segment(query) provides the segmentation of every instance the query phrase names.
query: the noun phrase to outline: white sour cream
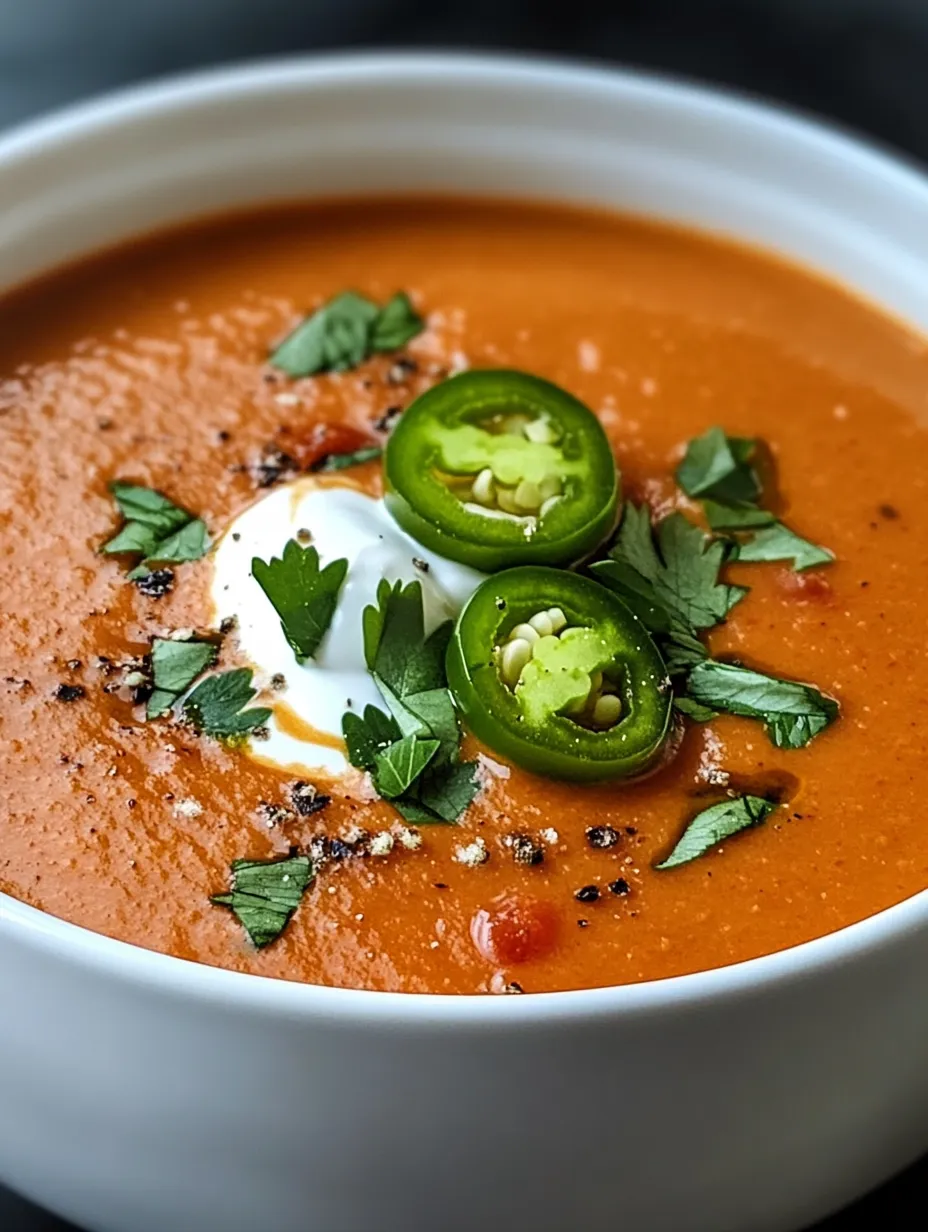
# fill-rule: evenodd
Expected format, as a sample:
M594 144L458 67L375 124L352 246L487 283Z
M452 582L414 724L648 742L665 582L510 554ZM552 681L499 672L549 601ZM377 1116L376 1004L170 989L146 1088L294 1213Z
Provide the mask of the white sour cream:
M293 734L284 716L275 715L269 724L270 738L250 746L255 757L287 769L341 773L349 767L340 743L342 715L349 708L360 714L368 703L384 706L364 661L361 612L374 600L380 580L421 582L427 633L458 612L485 575L429 552L398 527L381 501L350 487L324 485L312 478L303 478L277 488L249 508L231 524L216 549L212 594L217 622L234 616L241 654L256 671L256 684L266 686L275 674L284 677L287 686L274 695L298 719L334 743L313 741L310 733ZM336 559L347 558L349 567L333 620L313 660L298 664L282 630L278 615L251 573L251 558L281 556L285 543L307 530L323 566Z

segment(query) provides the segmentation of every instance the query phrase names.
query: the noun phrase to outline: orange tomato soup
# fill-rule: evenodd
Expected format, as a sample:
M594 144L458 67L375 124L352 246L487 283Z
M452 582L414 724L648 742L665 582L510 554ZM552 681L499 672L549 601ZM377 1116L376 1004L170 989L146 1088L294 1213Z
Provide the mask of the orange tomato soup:
M0 890L53 915L140 946L244 972L352 988L444 993L533 992L629 983L717 967L792 946L868 916L928 886L925 627L928 592L928 351L923 341L834 285L756 252L697 234L603 214L495 202L397 200L317 204L215 220L106 253L14 292L0 302L0 732ZM816 686L840 702L841 718L802 749L775 749L757 721L726 715L687 727L673 761L640 783L585 786L534 777L465 739L465 753L480 756L482 791L457 825L417 827L422 845L323 861L283 935L263 951L252 947L232 913L209 901L227 888L230 862L307 851L320 835L390 832L398 818L357 776L316 784L333 799L314 815L281 814L295 776L169 721L146 722L130 672L156 635L209 626L211 558L174 566L174 589L154 598L126 580L126 563L98 551L120 524L107 485L116 477L152 487L204 519L214 538L261 494L278 450L303 471L323 452L382 439L377 421L455 369L517 367L559 383L597 412L614 448L626 498L700 518L672 481L686 443L713 425L766 442L776 466L775 511L798 533L833 550L835 563L796 574L785 564L730 564L725 577L751 590L709 637L711 653ZM381 301L406 288L428 325L400 354L377 355L348 372L291 380L267 366L268 352L302 314L348 287ZM781 801L767 820L678 869L655 871L695 811L733 786ZM380 493L380 465L374 462L326 480ZM517 862L510 837L520 833L544 850L539 864ZM481 838L490 857L478 866L460 862L460 850ZM222 643L221 666L240 666L233 633ZM590 827L612 827L613 845L592 845Z

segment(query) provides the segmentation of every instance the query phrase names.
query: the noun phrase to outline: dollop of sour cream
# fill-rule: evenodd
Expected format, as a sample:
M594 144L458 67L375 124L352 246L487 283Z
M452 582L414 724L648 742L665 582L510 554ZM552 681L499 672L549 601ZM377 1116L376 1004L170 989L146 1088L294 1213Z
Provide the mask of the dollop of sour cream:
M251 753L262 761L291 771L320 770L337 775L349 768L341 741L341 721L346 709L360 714L367 704L384 705L365 663L361 618L365 607L374 603L379 581L418 580L422 587L426 633L456 615L485 575L428 551L396 525L382 502L351 486L334 486L307 476L276 488L242 513L228 528L216 549L212 596L217 622L235 617L240 652L256 672L256 684L266 685L275 675L287 683L275 693L268 740L252 744ZM333 560L348 559L348 570L332 622L314 658L300 665L283 633L278 615L251 572L251 559L279 557L291 538L316 547L322 568Z

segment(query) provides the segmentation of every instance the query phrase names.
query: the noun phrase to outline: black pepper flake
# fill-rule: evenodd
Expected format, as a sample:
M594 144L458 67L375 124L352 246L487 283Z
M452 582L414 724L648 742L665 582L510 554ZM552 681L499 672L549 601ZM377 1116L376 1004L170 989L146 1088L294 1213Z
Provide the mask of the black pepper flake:
M512 981L503 986L502 993L510 995L516 994L523 994L525 990L521 984L515 981Z
M545 855L543 847L528 835L517 833L506 837L505 842L511 848L514 862L521 865L537 865L543 863Z
M600 891L598 886L594 884L588 884L577 890L574 895L575 899L581 902L588 903L596 902L600 896Z
M405 356L396 360L388 371L386 380L390 384L402 384L412 375L418 371L418 366L415 360Z
M137 800L134 798L130 798L126 800L127 806L130 810L133 809L137 806Z
M448 884L443 882L435 882L433 884L434 888L441 890L445 890L449 888Z
M220 443L228 443L231 439L231 433L226 430L219 430L217 433L217 438Z
M159 569L148 573L134 580L136 586L140 593L151 598L160 598L172 590L174 582L174 574L172 570L166 569Z
M586 928L589 926L589 922L586 918L581 918L577 920L577 925L581 928Z
M495 604L496 608L500 611L504 611L507 607L506 600L501 597L496 597Z
M57 686L54 696L57 700L68 703L72 703L85 697L86 691L84 687L80 685L62 683Z
M304 546L310 544L313 538L311 531L306 528L299 528L296 533L296 538L299 543Z
M283 478L297 473L299 469L295 460L289 455L275 446L266 446L259 458L250 468L251 477L258 488L268 488L273 486Z
M421 558L413 557L412 562L416 569L424 573L429 573L430 566L428 562Z
M887 503L881 503L878 507L878 511L881 516L888 520L894 520L898 519L900 515L898 509L891 504Z
M313 784L300 779L291 786L291 799L296 812L303 817L310 816L324 809L331 801L331 797L319 792Z
M403 409L400 405L392 405L386 409L384 413L375 420L373 425L375 429L381 432L389 433L402 413Z
M256 811L259 816L269 829L285 823L294 816L289 809L281 805L261 800Z
M638 832L637 828L633 826L625 826L625 833L630 836L635 836Z
M631 888L628 882L623 878L619 878L609 883L608 887L611 893L618 896L626 896L631 892Z
M222 635L228 635L236 629L238 624L238 620L237 616L233 615L225 618L220 622L219 631Z
M620 836L617 830L608 825L588 827L585 835L589 844L593 848L602 850L614 847L620 840Z

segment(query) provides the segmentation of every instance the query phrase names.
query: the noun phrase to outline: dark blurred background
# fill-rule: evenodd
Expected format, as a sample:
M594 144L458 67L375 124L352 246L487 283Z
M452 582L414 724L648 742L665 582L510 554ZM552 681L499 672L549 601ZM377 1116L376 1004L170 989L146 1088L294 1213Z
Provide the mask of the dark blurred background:
M928 0L397 0L0 0L0 127L91 94L147 78L196 67L275 54L365 48L451 48L526 51L642 67L725 85L787 103L850 127L928 165ZM926 1162L816 1231L845 1232L864 1227L880 1232L925 1228L928 1176ZM67 1232L65 1225L0 1190L0 1232Z

